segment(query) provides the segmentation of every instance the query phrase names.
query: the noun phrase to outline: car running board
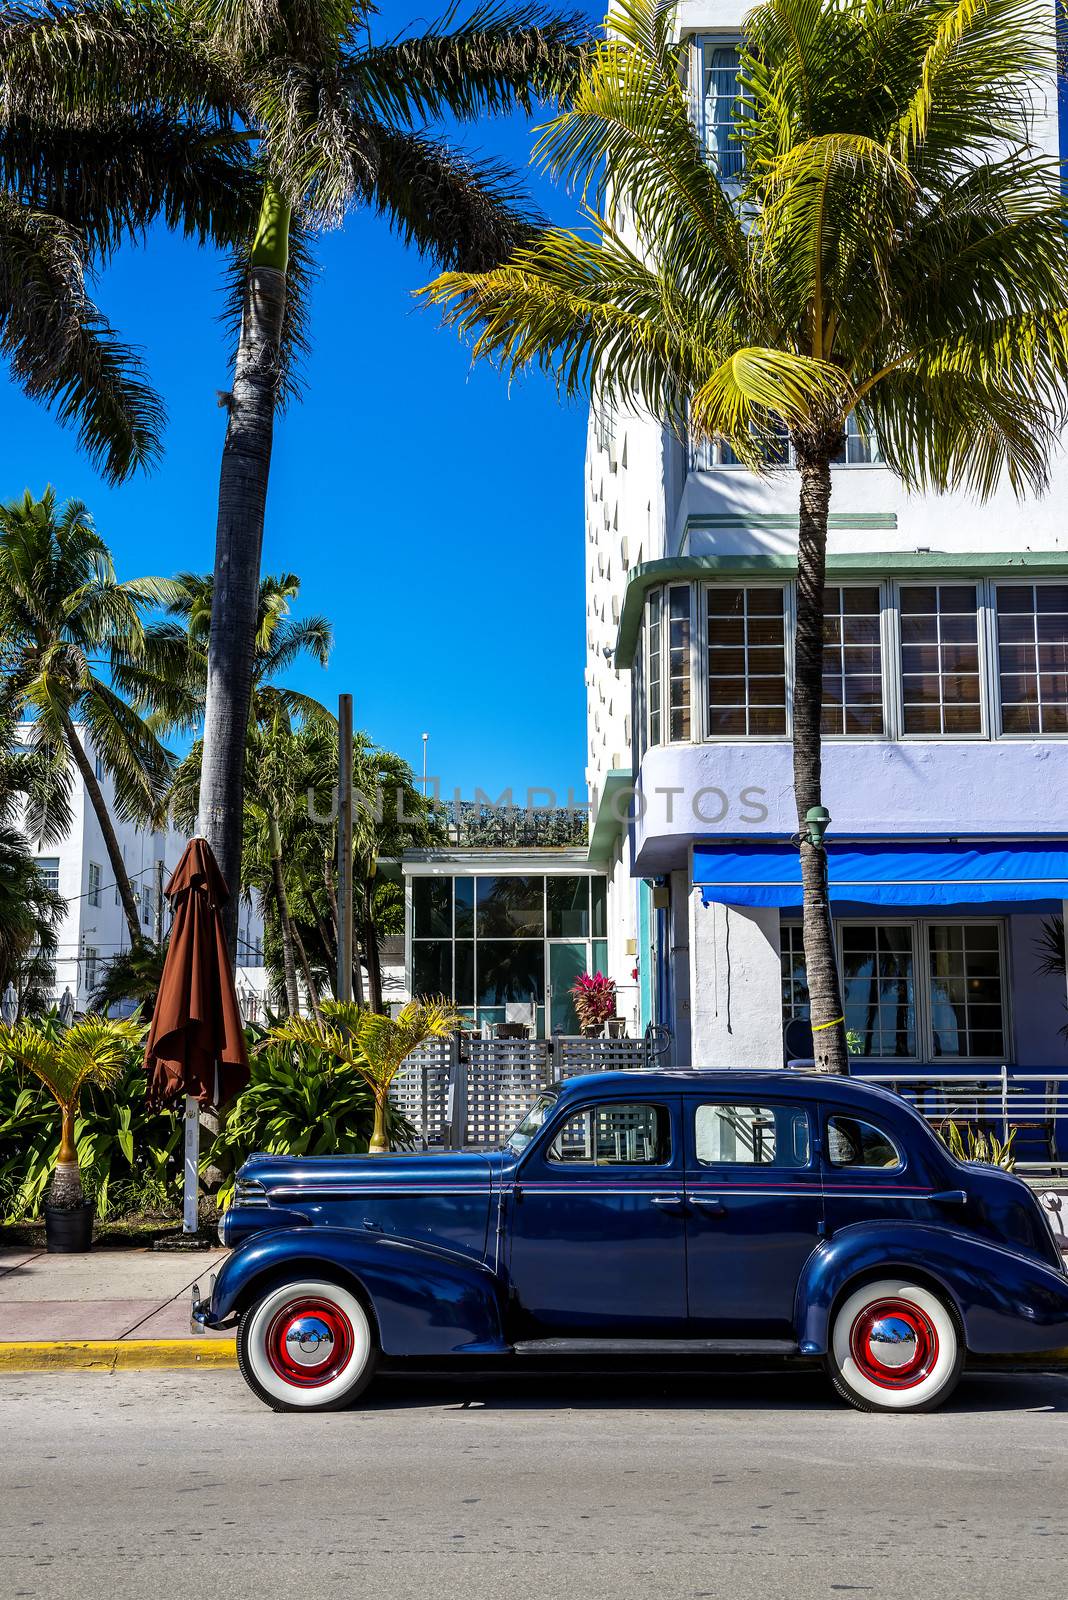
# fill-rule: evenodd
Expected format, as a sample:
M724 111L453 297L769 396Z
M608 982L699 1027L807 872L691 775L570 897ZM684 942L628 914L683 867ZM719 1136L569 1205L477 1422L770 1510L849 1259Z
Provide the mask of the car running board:
M734 1340L730 1339L630 1338L585 1338L552 1338L518 1341L512 1346L515 1354L523 1356L564 1356L593 1355L648 1356L671 1355L723 1356L748 1355L785 1357L799 1355L798 1343L790 1340L769 1339Z

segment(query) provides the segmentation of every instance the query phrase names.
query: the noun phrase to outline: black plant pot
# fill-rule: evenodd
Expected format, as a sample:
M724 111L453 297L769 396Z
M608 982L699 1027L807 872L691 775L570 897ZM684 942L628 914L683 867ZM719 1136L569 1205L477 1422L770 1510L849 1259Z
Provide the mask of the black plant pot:
M83 1253L91 1248L94 1208L91 1202L85 1202L77 1209L44 1206L47 1253Z

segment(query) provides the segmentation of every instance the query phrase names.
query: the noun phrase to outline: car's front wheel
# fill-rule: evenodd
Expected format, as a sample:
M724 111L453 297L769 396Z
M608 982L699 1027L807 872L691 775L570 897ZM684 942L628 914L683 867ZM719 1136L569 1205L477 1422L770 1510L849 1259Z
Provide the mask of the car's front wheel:
M348 1289L326 1280L302 1279L275 1286L245 1310L238 1325L237 1352L240 1370L254 1392L277 1411L321 1411L338 1409L351 1403L370 1383L376 1366L377 1347L371 1322L359 1299Z
M828 1359L830 1374L836 1390L855 1408L866 1411L917 1412L939 1407L955 1389L963 1366L964 1348L955 1316L945 1301L926 1287L896 1278L869 1283L847 1295L833 1318Z

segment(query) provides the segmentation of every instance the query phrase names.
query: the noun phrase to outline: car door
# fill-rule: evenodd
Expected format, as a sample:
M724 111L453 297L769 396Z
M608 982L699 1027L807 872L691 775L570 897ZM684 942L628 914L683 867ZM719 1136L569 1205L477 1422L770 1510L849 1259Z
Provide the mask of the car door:
M688 1095L685 1105L688 1289L690 1331L693 1337L732 1339L791 1339L794 1335L794 1300L801 1269L820 1239L823 1217L821 1177L817 1154L815 1107L774 1097L738 1098Z
M686 1328L685 1220L679 1096L634 1094L626 1099L597 1099L569 1104L546 1127L519 1166L511 1209L510 1262L511 1298L516 1337L646 1337L683 1335Z

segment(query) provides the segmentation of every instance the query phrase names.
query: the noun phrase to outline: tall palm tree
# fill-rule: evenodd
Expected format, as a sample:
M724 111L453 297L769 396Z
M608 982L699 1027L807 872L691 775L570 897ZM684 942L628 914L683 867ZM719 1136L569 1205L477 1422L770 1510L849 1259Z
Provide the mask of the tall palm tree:
M12 985L18 998L18 1015L31 1014L46 1010L54 983L58 924L66 908L66 901L48 885L38 867L20 823L25 805L34 799L42 779L47 780L47 770L33 753L22 750L16 739L18 694L14 678L9 672L0 678L0 995ZM66 817L53 817L49 840L65 831Z
M57 0L32 1L0 28L0 81L15 110L45 121L118 106L213 121L226 136L236 127L256 144L261 180L259 218L233 263L232 296L237 345L220 479L199 828L211 844L226 881L238 887L243 821L242 792L261 548L276 406L294 391L293 358L308 341L307 291L313 237L357 207L371 207L403 238L444 266L478 269L505 258L539 222L521 202L512 174L495 162L471 159L422 126L448 115L463 121L531 105L569 82L588 28L580 16L547 11L535 0L481 0L462 23L453 11L418 35L372 39L372 0ZM226 911L231 939L236 937L236 892Z
M824 577L831 473L851 413L876 432L886 463L909 487L940 490L956 483L985 497L1004 476L1018 493L1045 485L1048 454L1066 406L1068 245L1058 165L1035 146L1030 123L1034 94L1054 93L1051 17L1022 0L766 0L745 19L735 130L742 175L728 186L709 159L692 123L672 5L663 0L618 0L606 37L566 110L546 129L540 149L551 171L580 185L593 202L589 234L553 230L497 271L446 274L428 291L460 328L477 334L476 352L513 371L534 364L554 374L562 390L622 399L702 438L724 439L749 466L765 471L787 432L800 484L793 732L805 947L818 1066L846 1072L847 1049L828 898L826 855L809 815L820 811Z
M87 732L93 753L114 782L116 811L121 818L147 824L157 819L170 782L172 759L153 730L106 680L137 660L145 642L141 611L166 599L167 583L153 578L118 582L108 549L81 501L69 500L60 507L51 486L38 501L27 491L21 500L0 505L0 627L18 710L32 717L32 745L51 782L36 784L26 813L29 833L42 837L54 823L51 807L65 815L75 768L80 775L99 826L133 944L142 937L137 903L93 759L78 727Z
M146 227L158 219L202 242L231 245L246 236L258 201L246 139L221 131L214 119L172 115L159 106L109 106L87 115L36 114L24 103L16 107L6 96L0 118L0 350L16 384L74 426L88 455L112 482L150 464L159 451L164 408L148 385L140 358L120 339L91 297L91 277L122 241L139 241ZM22 8L0 8L0 35L26 19Z

